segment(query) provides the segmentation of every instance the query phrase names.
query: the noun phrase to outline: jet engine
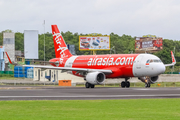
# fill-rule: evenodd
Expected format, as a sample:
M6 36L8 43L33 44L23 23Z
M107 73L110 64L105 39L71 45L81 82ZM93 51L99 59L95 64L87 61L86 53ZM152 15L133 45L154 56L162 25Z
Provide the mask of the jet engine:
M105 74L100 72L90 72L92 73L88 73L85 78L87 82L94 85L97 84L102 84L105 80Z
M149 83L152 84L156 83L157 79L158 81L158 76L153 76L155 77L139 77L138 79L145 83Z

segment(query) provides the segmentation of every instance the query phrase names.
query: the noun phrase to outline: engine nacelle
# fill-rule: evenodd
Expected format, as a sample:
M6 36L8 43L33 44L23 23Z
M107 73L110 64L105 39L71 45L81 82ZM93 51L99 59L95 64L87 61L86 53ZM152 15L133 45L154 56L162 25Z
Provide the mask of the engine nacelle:
M86 76L86 81L89 83L94 84L92 85L98 84L102 84L105 80L105 74L100 72L90 72L92 73L88 73Z
M149 83L153 84L156 83L157 79L158 81L158 76L153 76L155 77L139 77L138 79L145 83Z

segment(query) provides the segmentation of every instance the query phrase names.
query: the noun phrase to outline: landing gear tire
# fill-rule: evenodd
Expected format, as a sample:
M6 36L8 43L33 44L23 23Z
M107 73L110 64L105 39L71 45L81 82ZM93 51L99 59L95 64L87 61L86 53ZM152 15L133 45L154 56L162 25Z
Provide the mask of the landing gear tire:
M121 83L121 87L124 88L126 87L127 88L131 87L130 86L130 82L128 81L122 81Z
M91 85L91 88L94 88L95 86L96 85Z
M124 88L126 87L126 82L124 81L121 82L121 87Z
M126 83L126 87L129 88L130 86L130 82L128 80Z
M90 88L91 84L87 82L86 81L85 86L86 88Z
M145 86L146 88L150 88L151 84L149 83L148 82Z
M87 82L86 82L85 85L86 88L94 88L96 86L91 84Z

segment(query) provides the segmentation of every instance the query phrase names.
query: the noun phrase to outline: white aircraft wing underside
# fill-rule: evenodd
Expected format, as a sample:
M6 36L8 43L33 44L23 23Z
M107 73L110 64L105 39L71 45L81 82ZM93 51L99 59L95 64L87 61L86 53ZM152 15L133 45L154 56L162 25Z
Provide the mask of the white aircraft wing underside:
M64 67L57 67L49 66L35 65L23 65L23 67L32 67L36 68L49 69L61 70L70 71L75 71L90 72L102 72L106 74L108 74L112 73L112 70L99 69L95 69L83 68L78 68Z

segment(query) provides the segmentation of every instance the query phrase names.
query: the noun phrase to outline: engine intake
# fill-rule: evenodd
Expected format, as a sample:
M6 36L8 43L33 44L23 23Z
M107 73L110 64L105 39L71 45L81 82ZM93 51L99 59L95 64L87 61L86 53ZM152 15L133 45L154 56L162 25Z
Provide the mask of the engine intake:
M92 73L88 73L86 76L86 81L90 83L95 85L96 84L102 84L105 80L105 74L100 72L90 72Z
M151 80L150 82L153 84L156 83L157 79L158 81L158 76L153 76L155 77L151 77L150 81Z

